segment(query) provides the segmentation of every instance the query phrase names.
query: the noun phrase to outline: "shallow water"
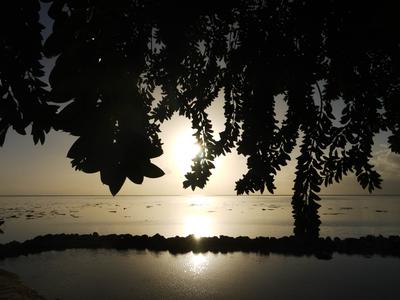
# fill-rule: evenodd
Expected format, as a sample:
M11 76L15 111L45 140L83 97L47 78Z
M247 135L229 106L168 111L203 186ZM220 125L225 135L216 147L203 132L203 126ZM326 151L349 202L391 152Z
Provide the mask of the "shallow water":
M0 261L0 268L17 273L25 283L34 288L48 299L174 299L392 299L398 299L400 259L378 257L368 258L357 256L335 255L334 259L329 261L319 260L313 257L291 257L293 256L247 254L238 252L225 254L204 253L196 254L191 253L176 255L164 252L101 250L68 250L61 252L50 252Z
M225 196L208 197L164 196L122 196L113 198L105 196L35 196L33 197L0 197L0 217L6 221L1 227L4 233L0 237L0 243L16 240L22 241L40 235L51 233L90 233L97 232L101 234L119 233L144 234L153 235L157 233L168 237L177 235L184 236L191 234L198 236L210 236L219 235L238 236L243 235L252 237L261 236L274 236L278 237L292 234L293 221L289 196L255 196L247 197ZM325 196L321 201L320 215L322 223L321 228L321 236L356 237L369 234L400 235L400 196Z

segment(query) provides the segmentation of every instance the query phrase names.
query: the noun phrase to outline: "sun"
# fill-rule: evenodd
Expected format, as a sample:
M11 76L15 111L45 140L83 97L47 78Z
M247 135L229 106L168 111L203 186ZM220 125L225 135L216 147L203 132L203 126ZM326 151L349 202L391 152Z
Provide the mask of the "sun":
M201 147L196 143L196 139L192 134L191 130L184 130L177 134L174 144L173 154L174 158L174 162L177 168L181 174L185 174L189 172L192 164L192 160L196 155L200 153Z

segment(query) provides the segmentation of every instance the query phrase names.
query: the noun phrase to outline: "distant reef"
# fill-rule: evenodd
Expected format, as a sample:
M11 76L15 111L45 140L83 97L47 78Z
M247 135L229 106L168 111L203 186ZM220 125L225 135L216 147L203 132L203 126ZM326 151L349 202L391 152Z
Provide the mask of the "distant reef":
M114 249L121 250L130 249L156 251L168 251L173 254L192 252L203 252L224 253L241 251L246 252L258 253L262 255L267 255L271 253L298 256L314 256L320 259L331 259L334 253L342 254L370 256L375 255L400 257L400 236L368 236L357 238L317 238L309 239L292 236L276 238L272 237L259 237L255 238L243 237L230 237L226 236L197 238L191 235L184 237L174 237L166 238L158 234L153 236L122 234L100 235L95 233L82 235L76 234L60 234L39 236L23 242L12 241L6 244L0 244L0 259L38 253L46 251L73 249Z

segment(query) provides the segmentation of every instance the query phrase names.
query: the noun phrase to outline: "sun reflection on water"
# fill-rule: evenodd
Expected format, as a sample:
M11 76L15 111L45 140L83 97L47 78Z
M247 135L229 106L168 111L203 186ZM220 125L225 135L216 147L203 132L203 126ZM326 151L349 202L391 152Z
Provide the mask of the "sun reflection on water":
M205 196L199 195L194 195L196 196L192 196L188 197L188 202L190 206L203 206L210 205L212 201L212 199L214 198Z
M190 255L189 260L189 267L190 271L198 275L199 274L206 270L207 267L209 262L207 257L206 256L206 255L200 253L196 254L192 252Z
M193 235L197 238L211 236L214 234L213 225L213 221L210 217L203 215L189 215L191 216L187 216L184 220L184 236Z
M188 203L190 207L187 214L183 220L183 236L194 235L196 238L212 236L215 232L214 219L207 213L205 211L212 206L213 198L199 195L188 197Z

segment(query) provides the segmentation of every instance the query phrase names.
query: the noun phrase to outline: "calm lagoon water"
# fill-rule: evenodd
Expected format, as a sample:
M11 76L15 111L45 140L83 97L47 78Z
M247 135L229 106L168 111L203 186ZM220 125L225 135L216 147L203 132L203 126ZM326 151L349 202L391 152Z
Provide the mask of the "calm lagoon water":
M191 234L202 236L226 235L231 236L273 236L278 237L292 234L293 222L290 196L255 196L247 197L225 196L207 197L197 196L193 197L179 196L123 196L119 197L83 196L55 196L39 197L0 197L0 217L6 221L1 228L4 233L0 235L0 243L16 240L21 241L49 233L90 233L97 232L101 234L119 233L144 234L153 235L157 233L168 237L177 235L184 236ZM400 196L325 196L321 201L320 215L322 223L321 236L357 237L369 234L400 235Z
M400 259L376 257L368 258L353 256L337 255L330 261L320 260L313 257L287 257L279 255L264 256L237 252L225 254L197 254L189 253L175 256L167 252L156 253L143 251L89 250L69 250L61 252L50 252L0 261L0 268L19 274L23 281L49 299L71 300L90 299L102 300L115 299L280 299L398 299L400 282Z
M400 258L374 256L370 257L337 255L330 261L319 260L313 257L249 254L239 252L224 254L206 253L174 255L168 252L100 250L69 250L60 252L51 252L0 260L0 268L16 273L27 284L49 299L268 299L398 299L400 282ZM293 223L289 196L216 197L150 196L96 197L53 197L0 197L0 217L6 221L1 228L0 242L31 239L35 236L50 233L124 233L172 236L194 234L198 236L228 235L233 236L246 235L251 237L291 235ZM356 237L369 234L400 235L400 196L332 196L322 198L320 211L322 236Z

